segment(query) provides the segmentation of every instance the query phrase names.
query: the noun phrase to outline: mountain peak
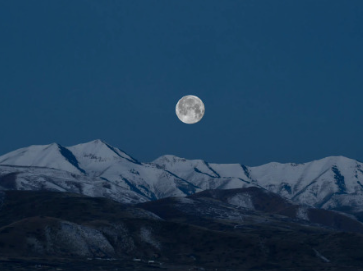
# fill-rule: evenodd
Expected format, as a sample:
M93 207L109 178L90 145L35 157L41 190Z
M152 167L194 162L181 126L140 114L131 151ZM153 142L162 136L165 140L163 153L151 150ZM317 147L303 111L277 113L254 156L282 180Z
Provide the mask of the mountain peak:
M123 151L117 148L113 147L101 139L97 139L92 141L68 147L68 149L72 151L76 156L80 158L82 157L83 163L90 163L92 159L94 161L103 162L121 159L125 159L133 163L139 163L138 161Z
M341 156L330 156L317 160L316 160L312 162L320 161L333 164L336 163L358 162L356 160L343 156L339 155Z
M93 144L97 145L99 144L104 145L108 145L104 140L100 139L96 139L88 142L82 143L85 144Z

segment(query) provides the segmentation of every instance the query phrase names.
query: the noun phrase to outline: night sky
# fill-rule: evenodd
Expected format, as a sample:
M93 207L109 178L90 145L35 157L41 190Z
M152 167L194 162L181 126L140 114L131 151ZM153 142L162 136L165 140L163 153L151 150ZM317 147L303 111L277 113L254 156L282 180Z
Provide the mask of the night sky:
M342 155L363 161L363 0L303 0L299 1L243 0L184 0L180 1L160 0L104 0L23 0L1 0L0 6L0 155L24 146L57 142L65 146L86 142L99 138L125 151L143 162L151 161L164 154L172 154L190 159L198 158L217 163L240 163L252 166L270 162L305 162L333 155ZM181 97L190 94L202 98L206 108L205 116L199 123L192 125L183 124L175 115L175 105Z

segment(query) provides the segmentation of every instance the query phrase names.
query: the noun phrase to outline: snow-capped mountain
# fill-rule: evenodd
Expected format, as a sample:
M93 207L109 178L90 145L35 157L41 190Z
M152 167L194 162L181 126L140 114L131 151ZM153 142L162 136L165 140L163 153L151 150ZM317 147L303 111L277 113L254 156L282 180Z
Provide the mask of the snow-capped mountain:
M303 164L297 164L289 163L285 164L277 163L270 163L255 167L250 167L239 164L214 164L199 160L188 160L171 155L167 155L156 159L153 163L199 186L203 189L216 189L237 188L251 186L259 186L299 203L323 208L332 209L342 206L363 206L363 164L355 160L340 156L329 157Z
M355 160L343 157L330 157L302 164L291 164L269 163L261 166L251 167L239 164L221 164L209 163L202 160L189 160L171 155L165 155L150 163L143 163L134 158L123 151L100 140L90 142L69 147L64 147L56 143L43 146L32 146L11 152L0 157L0 186L4 189L33 190L50 190L75 192L91 196L101 196L108 197L121 202L140 202L172 196L184 196L208 189L229 189L255 186L263 188L296 202L302 204L329 209L338 209L345 206L359 210L363 210L363 164Z
M100 140L90 142L66 148L58 144L53 144L42 146L32 146L17 150L0 157L0 186L4 188L35 190L45 189L50 190L76 192L91 196L105 196L123 202L129 202L142 201L170 196L183 196L187 194L196 192L198 188L187 181L152 164L143 164L122 151Z

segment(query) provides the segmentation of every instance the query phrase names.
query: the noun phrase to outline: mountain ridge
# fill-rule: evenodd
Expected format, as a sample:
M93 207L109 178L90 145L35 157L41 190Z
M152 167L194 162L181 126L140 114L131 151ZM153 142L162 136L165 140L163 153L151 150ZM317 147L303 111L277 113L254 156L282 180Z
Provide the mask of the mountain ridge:
M173 155L163 155L151 162L143 163L125 152L99 139L89 142L67 147L54 143L47 145L35 145L19 149L4 155L0 156L0 188L9 189L40 190L44 189L73 192L89 195L109 197L120 202L141 202L173 196L187 196L208 189L229 189L249 187L254 186L263 188L280 195L297 203L305 205L327 209L340 209L348 208L363 212L363 164L359 161L342 156L332 156L300 164L271 162L263 165L251 167L241 164L222 164L212 163L199 159L190 160ZM60 181L62 178L67 181Z

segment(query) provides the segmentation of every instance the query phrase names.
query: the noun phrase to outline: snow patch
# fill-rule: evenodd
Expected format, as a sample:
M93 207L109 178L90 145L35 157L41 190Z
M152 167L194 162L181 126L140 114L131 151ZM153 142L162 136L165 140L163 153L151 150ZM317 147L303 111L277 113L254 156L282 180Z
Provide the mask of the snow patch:
M227 202L230 204L240 207L246 208L252 210L254 210L255 209L250 195L245 193L241 194L238 194L227 199Z
M308 208L304 206L299 206L297 210L296 217L303 220L309 220L308 213Z
M315 249L313 249L317 257L318 257L324 261L324 262L328 263L331 261L325 257Z

